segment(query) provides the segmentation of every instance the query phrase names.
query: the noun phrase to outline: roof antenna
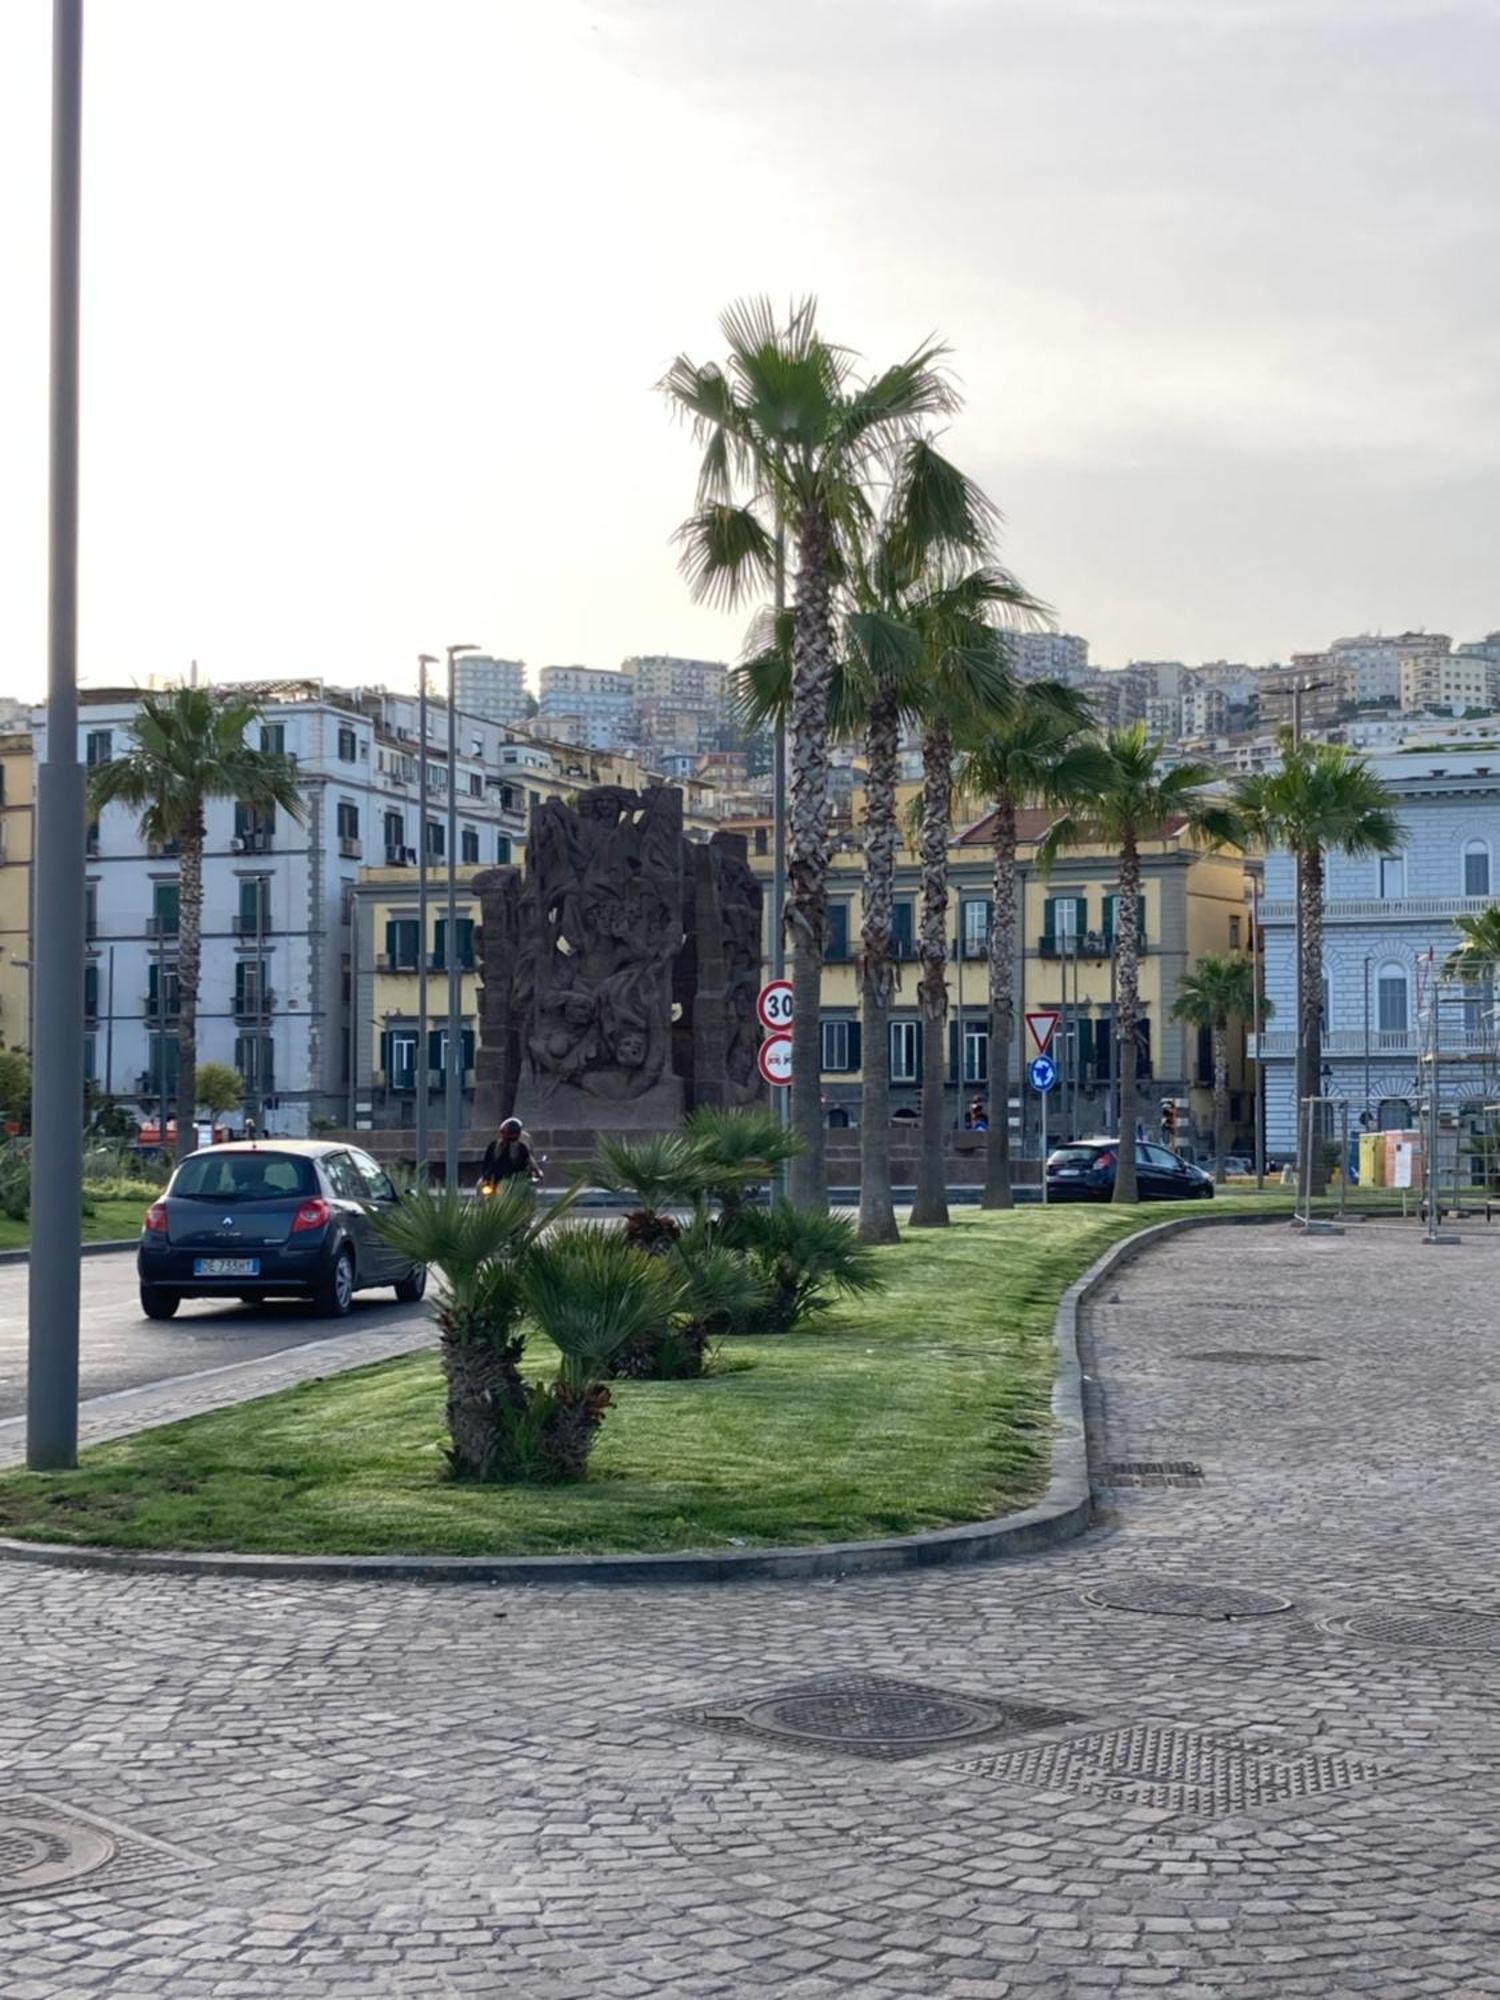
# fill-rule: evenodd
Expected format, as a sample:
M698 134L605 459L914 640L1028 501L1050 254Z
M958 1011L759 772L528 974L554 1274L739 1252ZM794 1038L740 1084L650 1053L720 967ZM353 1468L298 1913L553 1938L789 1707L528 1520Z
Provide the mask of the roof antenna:
M198 664L195 657L190 664L190 687L196 688L198 684Z

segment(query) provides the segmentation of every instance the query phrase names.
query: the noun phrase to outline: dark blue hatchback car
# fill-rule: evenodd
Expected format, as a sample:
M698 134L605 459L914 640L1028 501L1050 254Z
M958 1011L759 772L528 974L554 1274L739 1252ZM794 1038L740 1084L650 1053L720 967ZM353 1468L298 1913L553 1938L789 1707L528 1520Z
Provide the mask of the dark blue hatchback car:
M1046 1189L1048 1202L1075 1200L1108 1202L1113 1198L1119 1147L1114 1137L1069 1141L1049 1154L1046 1163ZM1141 1200L1213 1199L1215 1191L1213 1177L1165 1147L1141 1141L1136 1142L1137 1191Z
M402 1302L416 1303L425 1291L426 1271L388 1248L379 1228L380 1216L400 1199L388 1175L371 1156L346 1145L288 1140L220 1145L193 1155L176 1170L167 1189L145 1216L138 1258L141 1304L147 1318L171 1319L183 1298L224 1297L252 1302L279 1296L308 1299L325 1317L346 1315L357 1290L391 1285Z

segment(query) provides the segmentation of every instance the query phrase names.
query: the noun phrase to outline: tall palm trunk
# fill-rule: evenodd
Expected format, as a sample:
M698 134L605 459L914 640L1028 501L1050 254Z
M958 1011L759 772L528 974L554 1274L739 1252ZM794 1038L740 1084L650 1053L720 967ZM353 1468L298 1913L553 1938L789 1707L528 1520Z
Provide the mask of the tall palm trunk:
M1139 1007L1139 855L1134 837L1126 837L1120 858L1117 938L1117 987L1115 1029L1120 1081L1120 1120L1114 1202L1135 1203L1138 1199L1136 1139L1137 1111L1137 1050L1136 1029Z
M1213 1081L1214 1155L1214 1176L1216 1184L1223 1185L1225 1180L1225 1158L1227 1147L1228 1113L1228 1089L1227 1018L1217 1018L1213 1023L1211 1033Z
M989 1210L1012 1207L1009 1100L1014 1014L1013 974L1017 920L1016 879L1016 806L1012 798L1004 797L997 802L993 836L993 916L989 947L989 1124L986 1153L986 1178L982 1205Z
M895 974L891 959L891 926L898 831L896 801L900 732L899 704L894 694L882 690L872 702L866 727L867 782L861 973L862 1035L861 1181L859 1231L862 1241L887 1244L899 1240L891 1189L889 1021Z
M949 1222L946 1182L944 1096L946 1057L948 886L947 850L951 824L953 747L951 734L943 724L934 724L924 735L921 846L922 900L919 949L921 961L920 1008L922 1027L922 1092L920 1146L915 1199L910 1220L914 1227L946 1227Z
M828 706L834 655L830 573L831 537L828 522L816 508L809 508L799 523L790 720L790 798L786 919L790 937L794 996L791 1128L803 1145L788 1169L791 1197L799 1206L821 1210L827 1207L826 1159L821 1090L821 979L827 915L827 880L830 863Z
M179 1021L176 1158L180 1162L196 1149L196 1079L197 1057L196 1026L201 972L204 822L200 809L184 829L179 842L179 926L178 941ZM165 1129L161 1138L165 1149Z
M1321 1194L1326 1186L1322 1116L1313 1119L1309 1161L1302 1162L1302 1149L1308 1141L1304 1103L1321 1092L1322 1054L1323 902L1323 856L1320 848L1312 847L1297 856L1298 894L1300 901L1302 937L1302 975L1297 1072L1297 1102L1294 1108L1295 1151L1309 1191Z

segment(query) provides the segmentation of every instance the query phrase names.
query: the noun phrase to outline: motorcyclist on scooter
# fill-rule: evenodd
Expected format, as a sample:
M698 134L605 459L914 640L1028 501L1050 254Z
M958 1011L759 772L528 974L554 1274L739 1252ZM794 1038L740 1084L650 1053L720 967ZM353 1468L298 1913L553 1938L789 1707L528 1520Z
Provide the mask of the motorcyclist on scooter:
M481 1189L492 1191L505 1181L525 1175L534 1182L540 1178L535 1158L520 1120L513 1117L501 1122L497 1136L486 1149L481 1174Z

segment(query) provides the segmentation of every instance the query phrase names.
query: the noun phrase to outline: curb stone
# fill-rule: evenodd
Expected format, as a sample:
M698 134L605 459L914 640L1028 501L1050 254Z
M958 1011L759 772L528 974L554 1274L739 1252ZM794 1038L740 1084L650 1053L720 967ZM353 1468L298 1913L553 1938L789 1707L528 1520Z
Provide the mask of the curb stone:
M1046 1493L1036 1505L1001 1517L878 1540L714 1552L532 1557L340 1555L321 1556L120 1550L94 1545L56 1545L0 1537L0 1560L138 1573L297 1581L377 1581L434 1583L642 1585L834 1578L985 1561L1031 1553L1077 1538L1089 1528L1093 1511L1078 1334L1079 1311L1099 1287L1145 1250L1183 1231L1208 1226L1285 1223L1285 1214L1216 1216L1212 1214L1173 1217L1112 1244L1063 1294L1054 1319L1056 1371L1051 1402L1054 1431L1051 1475Z

